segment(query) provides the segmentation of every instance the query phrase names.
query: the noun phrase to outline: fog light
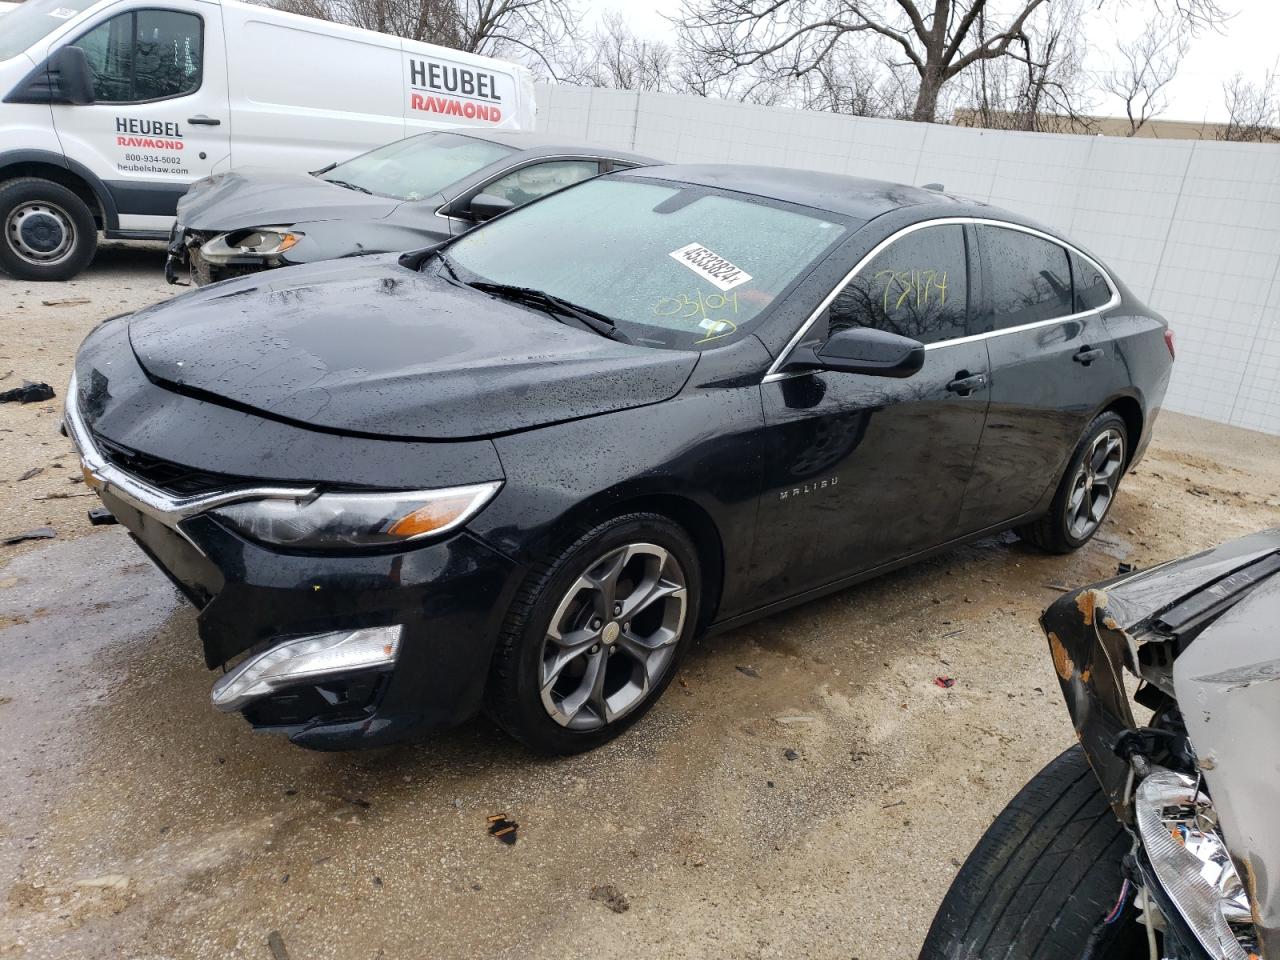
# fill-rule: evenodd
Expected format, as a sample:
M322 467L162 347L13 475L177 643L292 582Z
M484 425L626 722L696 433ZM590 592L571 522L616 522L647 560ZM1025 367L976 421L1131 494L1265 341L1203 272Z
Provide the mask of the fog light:
M1158 767L1140 783L1135 796L1135 818L1144 847L1160 885L1209 956L1217 960L1247 960L1249 955L1238 934L1249 936L1252 910L1232 860L1219 833L1211 801L1192 777Z
M211 692L212 705L225 712L240 710L250 701L301 681L327 677L352 671L393 664L399 652L402 627L397 625L303 636L283 642L245 661L216 681Z

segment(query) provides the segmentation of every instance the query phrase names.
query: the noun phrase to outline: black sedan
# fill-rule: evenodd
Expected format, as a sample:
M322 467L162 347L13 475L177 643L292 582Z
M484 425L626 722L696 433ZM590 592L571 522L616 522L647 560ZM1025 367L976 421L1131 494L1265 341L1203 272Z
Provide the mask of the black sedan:
M272 268L351 256L415 249L445 240L507 210L602 173L652 164L657 161L637 154L532 134L478 130L429 132L391 143L311 174L249 168L239 169L197 182L179 202L165 274L171 284L188 280L197 285Z
M99 326L80 348L65 421L104 503L194 603L208 666L229 668L213 687L214 704L313 748L353 748L457 723L485 706L505 729L538 751L574 752L603 743L634 722L664 689L691 638L816 597L956 543L1011 528L1050 552L1078 549L1100 528L1124 474L1145 449L1172 367L1170 330L1091 254L1014 215L921 189L850 178L746 167L667 165L602 176L501 216L471 233L422 252L300 267L222 284Z

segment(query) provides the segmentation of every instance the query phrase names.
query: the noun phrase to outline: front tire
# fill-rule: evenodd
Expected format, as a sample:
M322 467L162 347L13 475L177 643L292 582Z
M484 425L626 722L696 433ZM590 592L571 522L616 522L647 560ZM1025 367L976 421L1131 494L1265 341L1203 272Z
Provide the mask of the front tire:
M487 693L487 707L500 726L530 749L547 754L572 754L592 749L620 735L652 706L670 682L679 658L694 634L701 597L701 579L696 548L684 529L658 514L636 513L615 518L583 532L555 558L534 567L514 601L498 643Z
M1096 534L1113 504L1128 461L1128 439L1126 422L1114 411L1106 411L1094 419L1073 454L1046 515L1016 530L1021 538L1047 552L1065 554L1079 549Z
M12 179L0 185L0 270L19 280L40 281L61 281L73 278L87 267L95 254L97 243L97 230L91 210L80 197L63 185L39 178Z
M1109 804L1079 745L1062 753L1031 780L997 818L966 860L935 916L919 960L1134 960L1147 955L1146 935L1131 904L1126 904L1109 924L1102 922L1116 907L1124 887L1121 862L1133 843Z

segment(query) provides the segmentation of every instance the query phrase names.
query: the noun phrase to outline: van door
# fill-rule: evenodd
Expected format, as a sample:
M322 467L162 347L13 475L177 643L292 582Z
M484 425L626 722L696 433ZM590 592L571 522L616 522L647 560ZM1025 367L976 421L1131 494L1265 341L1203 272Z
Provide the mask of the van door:
M118 210L120 234L168 233L178 200L192 182L206 176L229 157L230 129L220 6L195 0L173 0L150 6L108 10L70 42L85 51L93 81L94 103L52 106L53 120L65 156L84 164L103 181Z

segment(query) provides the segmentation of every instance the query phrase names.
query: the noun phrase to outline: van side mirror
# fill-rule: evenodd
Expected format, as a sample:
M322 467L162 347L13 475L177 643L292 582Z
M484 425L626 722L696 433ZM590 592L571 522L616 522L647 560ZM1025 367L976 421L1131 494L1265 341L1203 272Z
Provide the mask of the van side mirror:
M481 193L472 198L468 207L468 212L476 222L483 222L493 218L513 208L515 204L508 199L491 194Z
M95 102L92 75L85 50L75 46L63 46L50 55L45 62L29 73L6 98L5 102L21 103L86 105Z
M800 348L793 353L789 367L817 369L885 377L908 378L922 368L925 356L925 345L913 339L878 329L862 327L851 327L836 331L821 346Z

